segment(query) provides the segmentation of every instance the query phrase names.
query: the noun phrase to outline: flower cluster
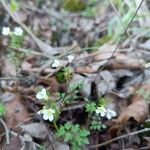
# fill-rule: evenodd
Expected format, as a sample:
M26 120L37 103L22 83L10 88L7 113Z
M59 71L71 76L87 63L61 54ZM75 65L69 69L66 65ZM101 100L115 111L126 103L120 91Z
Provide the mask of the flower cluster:
M51 108L47 109L46 107L42 107L44 108L39 111L38 110L38 114L42 114L43 115L43 119L46 120L48 120L52 122L54 118L55 110L53 109L49 109Z
M12 30L8 27L3 27L2 31L2 35L6 36L14 34L14 35L18 36L22 36L23 34L23 29L19 27L15 27L13 31L10 31Z
M60 63L61 62L57 59L54 59L53 64L52 62L52 67L55 68L59 67ZM68 55L67 57L68 59L69 64L70 63L74 60L75 56L71 55Z
M103 106L99 107L97 107L96 112L95 110L96 114L100 115L99 114L102 116L100 117L105 117L106 115L106 118L110 120L111 118L116 116L117 115L116 112L110 109L107 109Z

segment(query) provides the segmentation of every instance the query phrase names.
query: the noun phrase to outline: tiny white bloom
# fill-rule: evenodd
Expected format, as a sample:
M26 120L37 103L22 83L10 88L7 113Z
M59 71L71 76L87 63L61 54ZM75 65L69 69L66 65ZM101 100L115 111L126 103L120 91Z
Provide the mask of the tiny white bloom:
M14 30L13 34L14 33L16 36L22 36L23 34L23 29L19 27L15 27Z
M43 109L39 111L38 110L38 114L42 114L43 115L43 119L46 120L53 121L54 117L55 110L51 109L46 109L44 106Z
M44 88L36 94L36 98L40 100L44 100L42 99L47 100L50 98L48 96L45 88Z
M100 114L103 118L106 114L106 112L107 112L105 107L103 106L99 107L97 107L96 112L96 114Z
M147 62L144 66L145 68L149 68L150 66L150 61L148 64Z
M8 27L3 27L2 31L2 35L6 35L4 36L10 35L10 28Z
M67 57L68 59L69 64L70 63L74 60L75 56L71 55L68 55Z
M116 116L117 115L115 111L108 109L107 110L106 116L108 120L109 119L110 121L111 118Z
M109 119L110 121L111 118L116 116L117 115L115 111L108 109L107 109L103 106L99 107L97 107L96 112L95 110L96 114L100 114L102 116L100 117L105 117L106 115L107 119Z
M55 59L52 64L53 69L54 68L57 68L58 67L60 62L58 61L60 60Z

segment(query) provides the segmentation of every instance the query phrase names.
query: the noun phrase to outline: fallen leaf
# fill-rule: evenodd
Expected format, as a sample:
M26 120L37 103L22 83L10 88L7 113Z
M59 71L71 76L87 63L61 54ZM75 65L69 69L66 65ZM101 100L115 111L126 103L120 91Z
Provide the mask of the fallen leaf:
M136 92L135 93L131 98L132 103L123 111L117 119L113 121L114 123L110 129L109 128L109 132L111 136L112 137L113 137L119 134L120 134L120 133L129 122L131 120L133 120L139 124L143 123L147 117L148 116L149 108L147 103L141 95ZM143 88L146 92L150 92L150 86L146 85L144 85L139 88Z
M18 95L16 95L12 100L7 103L5 103L6 109L6 115L5 117L6 123L8 127L14 129L15 131L15 126L19 124L20 123L24 122L26 120L30 117L28 112L26 108L21 101L21 97Z
M31 123L27 125L22 125L19 127L23 130L22 131L27 133L32 137L43 140L47 138L46 137L48 133L48 132L45 126L39 123Z

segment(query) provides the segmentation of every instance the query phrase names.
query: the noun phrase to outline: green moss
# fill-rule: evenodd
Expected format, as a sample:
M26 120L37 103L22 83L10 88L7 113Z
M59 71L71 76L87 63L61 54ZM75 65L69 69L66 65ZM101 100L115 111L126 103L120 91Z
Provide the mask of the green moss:
M81 11L85 9L86 8L86 4L81 0L64 0L63 8L68 11L73 12Z

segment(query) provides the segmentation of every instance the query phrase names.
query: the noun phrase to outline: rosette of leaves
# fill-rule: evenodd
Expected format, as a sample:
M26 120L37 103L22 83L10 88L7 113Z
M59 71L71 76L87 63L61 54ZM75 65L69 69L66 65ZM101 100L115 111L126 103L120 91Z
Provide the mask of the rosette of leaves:
M63 83L71 80L73 75L73 72L71 68L69 67L63 67L61 70L56 73L56 78L58 82Z
M89 131L85 129L81 129L79 125L78 124L74 125L68 122L69 123L67 123L59 128L56 134L57 137L60 138L64 139L64 142L68 142L71 145L72 149L73 150L80 150L84 144L89 144L88 137L87 137L90 133Z

